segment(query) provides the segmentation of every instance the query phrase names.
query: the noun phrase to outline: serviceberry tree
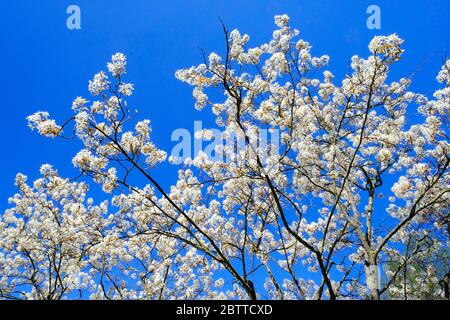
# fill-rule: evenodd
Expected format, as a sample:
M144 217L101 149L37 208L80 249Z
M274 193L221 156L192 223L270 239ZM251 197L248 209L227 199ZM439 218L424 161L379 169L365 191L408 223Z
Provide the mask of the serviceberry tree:
M59 125L47 112L38 112L28 117L29 126L48 138L64 137L73 123L73 133L84 145L72 161L81 174L77 181L61 178L50 165L41 168L42 177L29 186L21 173L15 181L20 192L9 200L13 206L0 217L0 297L7 298L56 299L65 298L126 299L260 299L313 299L448 298L448 258L450 187L449 162L450 60L446 60L436 79L443 85L432 97L410 91L411 77L389 81L389 71L403 54L402 41L397 35L377 36L369 43L369 57L352 56L350 73L338 82L327 68L329 56L313 56L308 42L298 38L298 30L290 28L288 15L275 16L276 29L268 43L248 48L249 36L224 28L225 55L209 54L200 65L177 71L175 77L192 86L196 110L211 109L221 133L215 140L214 157L202 151L192 159L169 158L170 163L179 163L178 178L168 190L155 178L153 169L166 159L166 154L152 142L150 120L139 121L124 99L133 93L133 85L125 82L126 57L118 52L107 66L110 76L101 70L88 85L94 102L78 96L73 103L73 116ZM89 182L99 184L111 200L97 205L86 197ZM253 141L261 130L278 133L280 139L263 144ZM242 145L216 143L231 136L244 140ZM196 136L210 139L214 136L210 130L204 130Z

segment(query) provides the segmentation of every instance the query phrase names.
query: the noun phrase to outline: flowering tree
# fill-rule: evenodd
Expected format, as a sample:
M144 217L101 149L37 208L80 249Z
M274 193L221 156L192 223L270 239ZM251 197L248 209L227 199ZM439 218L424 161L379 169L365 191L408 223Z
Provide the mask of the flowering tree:
M84 145L72 160L83 177L89 177L111 196L111 200L96 206L91 198L86 200L87 184L61 178L49 164L41 168L42 177L29 186L25 176L18 174L16 183L20 192L11 199L13 207L0 217L0 297L9 298L54 299L58 298L153 299L239 298L243 299L448 298L448 260L450 185L449 164L450 59L446 61L437 78L443 86L431 98L409 91L410 77L388 82L389 71L403 53L401 39L396 35L375 37L369 44L370 55L366 58L352 56L350 73L339 84L326 68L329 56L313 57L309 43L297 38L299 32L289 26L288 15L275 16L276 29L270 42L248 49L249 36L224 28L226 54L222 57L212 52L201 65L177 71L176 77L192 86L196 109L211 108L221 132L215 139L214 157L202 151L193 159L182 159L177 181L167 190L154 178L153 169L166 159L166 154L152 142L150 120L137 121L124 99L133 93L133 85L122 81L126 70L126 57L118 52L107 66L112 78L102 71L88 83L94 102L78 96L73 103L74 115L59 126L47 112L38 112L28 117L29 126L48 138L64 136L73 122L73 133ZM279 133L279 140L256 144L254 137L262 130ZM234 135L245 142L241 145L216 143ZM198 136L212 139L212 131L204 130ZM176 164L180 159L172 155L169 160ZM413 119L414 108L421 115Z

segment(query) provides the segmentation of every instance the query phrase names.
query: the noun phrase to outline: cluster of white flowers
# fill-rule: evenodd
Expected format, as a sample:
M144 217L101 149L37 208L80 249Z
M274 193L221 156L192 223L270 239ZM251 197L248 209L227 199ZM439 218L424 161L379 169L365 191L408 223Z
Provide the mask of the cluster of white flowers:
M439 83L443 83L447 85L445 86L450 86L450 59L448 59L442 67L440 72L438 73L437 78L436 78Z
M401 49L401 47L403 40L399 38L396 34L392 34L388 36L377 36L373 38L369 45L369 50L374 54L379 55L383 55L387 58L394 60L397 60L403 52L404 50Z
M109 87L109 83L107 75L102 71L101 71L95 75L93 79L89 81L89 85L88 88L90 93L94 96L98 95L99 94L103 91L108 89Z
M107 63L107 67L109 71L114 77L118 77L121 75L126 73L126 58L124 54L122 53L117 53L112 56L111 62Z
M61 127L56 124L55 120L49 118L49 113L45 112L39 111L27 117L28 125L32 130L37 129L38 133L44 136L50 137L54 137L58 135L61 131Z
M211 140L214 138L214 134L213 131L206 129L202 129L202 130L195 132L195 138L201 140Z
M119 87L119 92L125 96L131 96L134 89L133 85L128 83L126 84L121 83Z
M290 19L288 15L286 14L282 14L284 15L277 15L274 17L275 23L279 28L287 27Z

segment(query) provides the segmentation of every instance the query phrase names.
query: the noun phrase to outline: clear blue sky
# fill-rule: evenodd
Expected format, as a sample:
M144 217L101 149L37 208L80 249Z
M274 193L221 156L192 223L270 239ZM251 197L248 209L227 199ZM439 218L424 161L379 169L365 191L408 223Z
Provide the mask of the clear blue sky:
M87 81L99 70L105 68L105 63L114 52L121 51L127 55L129 67L126 81L135 83L136 92L128 104L139 109L141 116L152 120L154 137L158 146L166 150L171 148L170 136L173 129L182 127L192 129L194 120L208 118L206 109L202 114L194 110L190 87L177 81L174 76L176 69L201 63L200 50L223 52L223 35L218 18L220 16L229 29L238 28L251 36L251 44L258 44L269 39L274 26L273 19L274 14L287 13L291 18L292 24L300 30L302 37L312 44L315 55L326 54L331 56L331 70L340 77L349 71L349 61L352 54L367 55L367 45L373 35L397 33L406 40L404 58L394 70L394 75L408 75L424 63L416 77L413 89L429 94L435 87L434 77L440 66L442 58L450 48L449 21L450 0L423 1L419 0L402 1L360 0L293 0L289 1L241 0L214 1L208 0L166 1L134 0L129 1L107 0L8 0L1 3L0 29L2 70L1 83L2 92L0 136L2 155L0 159L0 211L6 207L7 198L16 192L13 185L15 173L21 172L35 178L42 163L52 163L64 176L73 177L77 173L71 166L71 158L79 149L77 142L42 138L27 128L25 117L38 110L47 110L59 121L71 115L70 104L77 95L88 96ZM366 26L366 9L372 3L381 7L382 30L369 30ZM67 30L66 25L66 9L71 3L81 7L81 30ZM174 170L168 170L169 174L158 172L159 177L167 186L172 179Z

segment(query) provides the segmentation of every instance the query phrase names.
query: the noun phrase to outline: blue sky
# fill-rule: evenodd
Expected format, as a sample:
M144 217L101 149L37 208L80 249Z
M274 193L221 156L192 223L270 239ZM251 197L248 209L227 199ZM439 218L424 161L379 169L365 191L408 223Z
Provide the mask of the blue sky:
M350 57L355 54L366 56L368 43L374 35L397 32L405 41L405 57L393 70L393 76L408 75L420 66L413 88L429 95L436 86L434 79L450 43L448 14L450 7L449 0L419 1L343 0L339 1L319 0L293 0L289 1L243 0L212 1L208 0L166 1L134 0L130 1L106 0L17 0L2 2L2 15L0 19L0 28L2 72L1 82L2 94L1 104L2 112L0 135L2 154L0 158L0 210L7 208L7 198L15 193L14 176L18 171L36 179L41 163L51 163L65 176L72 177L77 174L71 165L71 159L80 147L76 141L53 140L41 137L26 127L26 116L38 110L47 110L60 122L71 115L71 102L78 94L88 97L87 83L96 72L105 68L105 62L117 51L127 54L129 67L126 81L134 83L136 91L128 104L140 110L140 117L152 119L153 137L159 147L168 151L175 143L170 141L171 132L178 127L192 129L194 120L210 119L207 109L201 113L194 110L191 88L175 79L174 73L177 69L201 63L200 47L207 51L223 52L223 35L218 16L230 29L237 28L251 36L251 45L256 45L269 39L274 26L273 19L274 14L287 13L291 18L292 25L300 29L301 36L312 44L314 55L328 54L331 58L330 69L340 78L348 72ZM369 30L366 26L366 8L371 4L380 5L382 24L381 30ZM68 30L66 26L66 9L71 3L81 7L81 30ZM175 170L159 170L157 176L167 186L173 179Z

